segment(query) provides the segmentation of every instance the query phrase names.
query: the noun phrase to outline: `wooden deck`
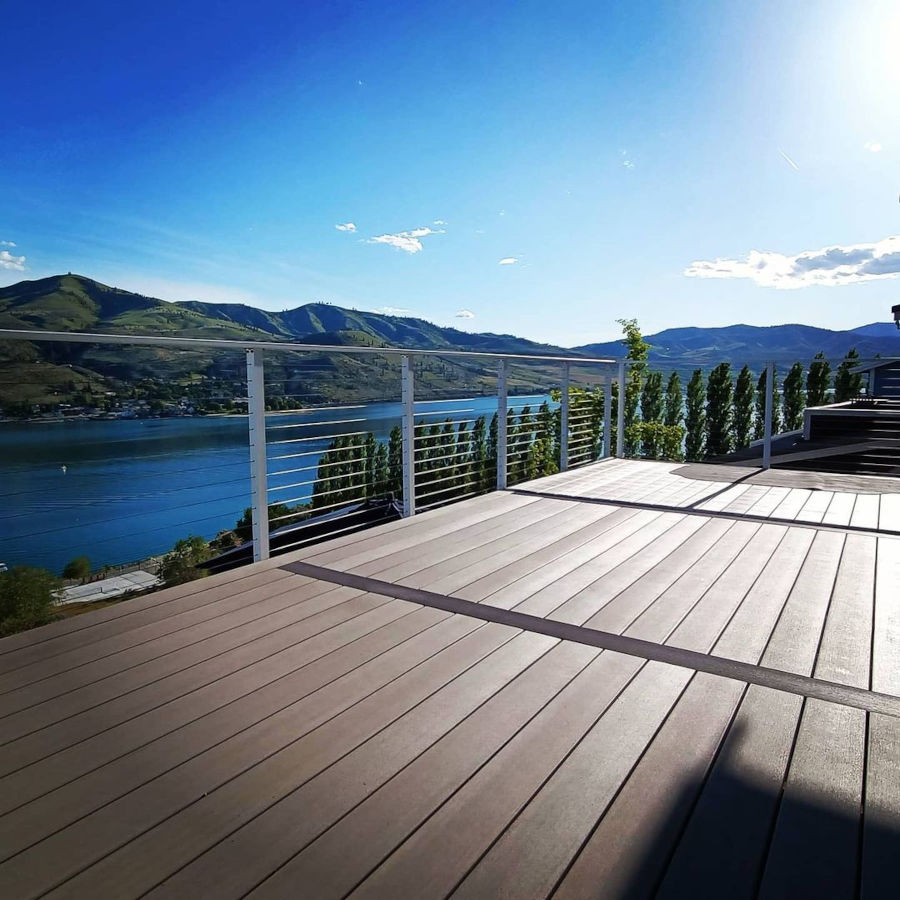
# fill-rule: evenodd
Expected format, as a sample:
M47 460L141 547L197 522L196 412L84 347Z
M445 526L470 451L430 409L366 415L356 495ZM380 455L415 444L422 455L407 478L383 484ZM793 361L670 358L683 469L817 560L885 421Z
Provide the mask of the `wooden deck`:
M900 718L890 712L900 689L900 494L800 488L763 483L734 472L735 484L688 478L672 464L608 461L367 531L0 641L0 897L111 897L523 897L895 897L900 836ZM432 594L634 639L618 652L435 607ZM640 643L702 654L712 672L641 657ZM716 673L717 659L765 667L745 683ZM783 690L765 685L770 670L802 677ZM816 698L836 684L856 690L846 703ZM348 574L369 579L375 591L339 584ZM294 562L316 565L319 579L284 568ZM410 588L431 593L419 602L390 596Z

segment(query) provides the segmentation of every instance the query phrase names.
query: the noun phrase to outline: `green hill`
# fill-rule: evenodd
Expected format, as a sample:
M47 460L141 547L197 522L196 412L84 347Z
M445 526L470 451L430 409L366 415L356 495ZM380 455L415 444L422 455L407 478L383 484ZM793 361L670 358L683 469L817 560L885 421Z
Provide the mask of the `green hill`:
M193 301L172 303L101 284L83 276L67 274L0 288L0 327L26 330L161 335L234 340L288 341L345 346L401 346L418 349L457 349L515 353L560 353L558 348L507 335L471 334L418 319L384 315L317 303L275 313L244 305ZM0 342L0 408L14 416L30 415L38 405L45 411L62 403L103 408L126 399L171 402L187 395L198 408L216 410L226 399L246 396L243 354L216 351L37 342ZM400 362L394 358L306 352L267 353L267 395L274 407L398 398ZM494 361L426 358L417 361L418 395L424 398L493 390L497 381ZM559 383L553 367L517 367L510 382L513 390L538 390Z

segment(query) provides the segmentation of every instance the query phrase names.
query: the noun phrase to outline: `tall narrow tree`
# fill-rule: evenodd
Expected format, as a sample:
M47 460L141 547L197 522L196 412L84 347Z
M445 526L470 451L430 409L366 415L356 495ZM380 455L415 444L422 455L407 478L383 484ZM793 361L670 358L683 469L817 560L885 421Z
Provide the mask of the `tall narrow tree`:
M855 368L859 363L859 354L856 348L852 348L838 367L835 377L834 387L835 391L834 398L835 402L845 402L858 396L861 391L863 378L861 373L851 373L851 369Z
M661 423L663 411L663 399L662 374L657 371L652 371L647 374L641 393L641 417L643 425L656 425ZM652 458L658 458L661 451L658 429L652 428L643 428L642 447L645 456Z
M808 370L806 382L806 403L808 407L821 406L827 402L827 395L831 374L831 368L823 353L818 352Z
M677 371L673 371L669 377L666 389L664 423L668 426L680 426L684 419L682 390L680 378Z
M621 319L616 321L622 326L624 337L622 342L627 347L628 371L626 381L624 404L624 423L626 431L626 455L633 455L638 449L635 441L628 439L629 430L637 421L637 412L645 373L650 346L643 338L636 319ZM635 429L631 429L632 435Z
M733 448L733 384L730 363L724 362L714 368L710 374L707 386L707 405L706 410L707 432L705 456L718 456L730 452Z
M734 443L737 448L747 447L750 442L753 424L754 402L754 386L752 374L748 366L744 365L741 370L736 381L734 396L734 413L733 417Z
M705 441L706 429L705 396L703 374L701 369L696 369L693 373L688 385L687 392L685 424L686 428L685 455L688 460L693 461L702 459Z
M798 430L801 426L804 404L803 381L803 368L801 362L796 362L791 368L784 380L783 387L783 402L784 426L786 431Z

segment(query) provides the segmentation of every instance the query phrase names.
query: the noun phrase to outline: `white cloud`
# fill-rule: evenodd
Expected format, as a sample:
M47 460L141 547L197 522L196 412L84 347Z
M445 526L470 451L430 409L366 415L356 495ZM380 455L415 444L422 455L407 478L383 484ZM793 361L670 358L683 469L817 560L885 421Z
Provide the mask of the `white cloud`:
M3 246L15 248L17 246L15 242L11 241L7 241L3 240L5 241L0 241L0 246Z
M900 276L900 236L891 236L873 243L830 247L801 253L791 256L771 251L752 250L744 259L717 259L713 261L696 261L683 271L686 276L705 278L747 278L762 286L784 289L794 289L816 285L831 286L851 284Z
M471 311L467 309L463 309L458 311L455 315L457 318L470 319L474 318L475 314Z
M406 308L402 308L390 306L382 306L384 307L375 308L373 311L380 314L392 316L408 316L412 315L412 310Z
M24 255L20 256L15 256L11 254L6 250L0 250L0 268L18 271L24 271L26 258Z
M782 150L779 149L779 152L783 159L795 170L799 171L800 167L795 161Z
M518 258L514 257L508 257L500 259L498 265L512 265L518 262Z
M447 222L443 220L439 219L435 220L434 220L432 224L436 226L446 226Z
M874 141L868 141L862 146L867 150L873 153L877 153L882 150L882 146L880 142Z
M338 230L342 232L356 232L357 228L353 222L349 222L341 224L336 224L335 227Z
M384 234L370 238L366 243L385 244L411 254L420 252L423 248L421 238L431 235L445 233L441 230L435 230L429 227L421 227L413 230L391 234Z
M629 169L633 169L635 168L635 164L631 160L625 159L622 164L625 168Z

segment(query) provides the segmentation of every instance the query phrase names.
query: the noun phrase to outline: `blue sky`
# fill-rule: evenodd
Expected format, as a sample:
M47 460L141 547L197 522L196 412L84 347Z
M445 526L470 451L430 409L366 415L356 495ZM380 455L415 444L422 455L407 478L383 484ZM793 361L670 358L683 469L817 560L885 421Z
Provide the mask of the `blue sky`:
M0 153L0 284L69 271L167 299L230 300L278 310L318 299L356 308L401 310L472 330L509 332L568 346L612 337L616 318L636 316L647 333L669 326L798 322L840 328L886 319L900 293L900 99L900 6L892 0L731 3L469 2L411 4L266 0L245 4L161 0L151 4L0 1L4 61Z

